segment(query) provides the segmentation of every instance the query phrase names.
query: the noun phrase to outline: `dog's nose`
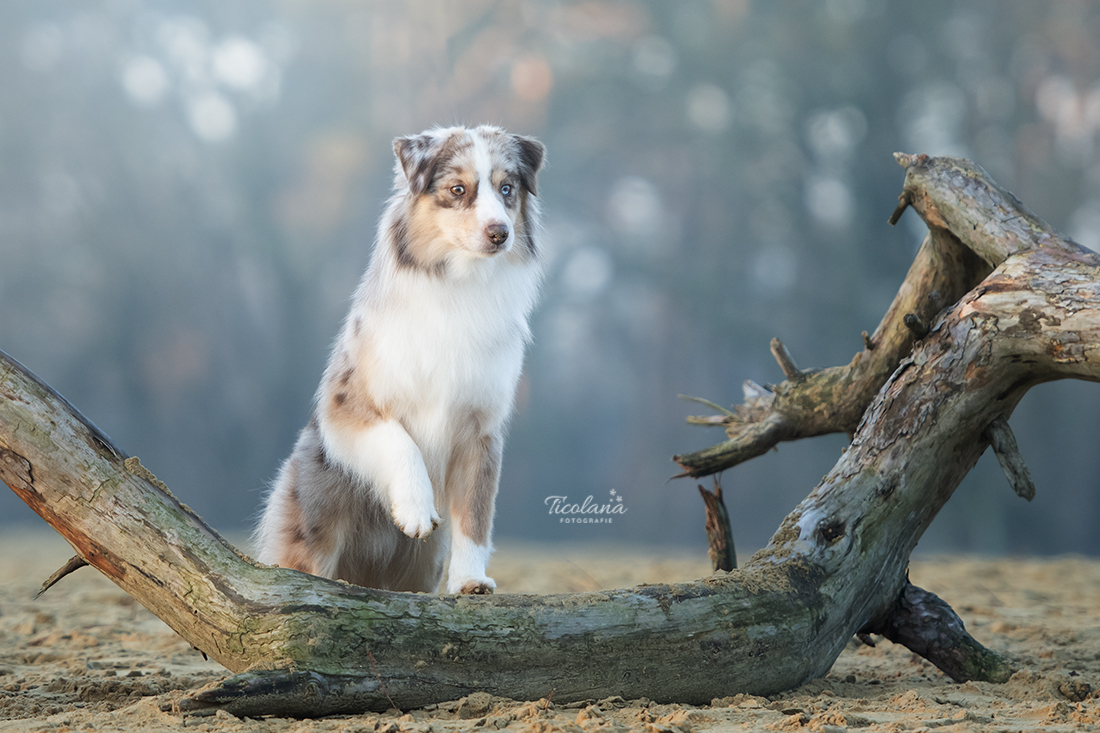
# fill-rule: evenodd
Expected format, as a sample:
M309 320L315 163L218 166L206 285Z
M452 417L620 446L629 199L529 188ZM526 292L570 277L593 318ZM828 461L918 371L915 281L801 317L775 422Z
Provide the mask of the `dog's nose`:
M486 234L488 238L493 244L500 245L506 241L509 235L509 229L507 224L497 222L490 224L486 228Z

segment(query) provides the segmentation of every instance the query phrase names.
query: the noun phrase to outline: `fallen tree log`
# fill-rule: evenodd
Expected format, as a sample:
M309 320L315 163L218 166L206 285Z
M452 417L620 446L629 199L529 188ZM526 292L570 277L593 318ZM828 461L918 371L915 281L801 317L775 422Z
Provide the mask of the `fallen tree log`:
M735 693L772 694L826 674L854 632L877 631L909 645L958 679L1007 679L1012 665L972 640L946 604L906 583L908 557L920 536L989 443L990 427L996 420L1002 446L1008 417L1028 387L1061 377L1100 381L1100 264L1097 255L1054 233L967 161L899 156L907 175L902 199L923 217L932 231L893 306L864 352L847 367L803 374L787 355L789 381L772 390L757 390L741 417L747 427L737 455L747 455L774 441L839 429L854 431L853 441L837 464L745 567L692 582L567 595L438 596L369 590L248 561L144 472L57 394L9 357L0 355L0 478L67 539L79 554L208 656L240 674L189 699L189 708L223 707L238 715L307 715L425 705L480 691L524 700L548 696L563 702L618 695L697 704ZM679 457L687 472L702 475L721 463L692 464Z

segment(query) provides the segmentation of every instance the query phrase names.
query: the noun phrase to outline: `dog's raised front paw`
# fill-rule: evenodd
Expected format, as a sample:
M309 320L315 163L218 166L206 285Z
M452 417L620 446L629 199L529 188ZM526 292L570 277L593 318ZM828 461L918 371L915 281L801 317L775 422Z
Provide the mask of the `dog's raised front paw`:
M419 507L397 505L393 507L392 514L395 523L402 532L413 539L423 539L428 537L433 531L439 527L441 520L434 507L430 505Z

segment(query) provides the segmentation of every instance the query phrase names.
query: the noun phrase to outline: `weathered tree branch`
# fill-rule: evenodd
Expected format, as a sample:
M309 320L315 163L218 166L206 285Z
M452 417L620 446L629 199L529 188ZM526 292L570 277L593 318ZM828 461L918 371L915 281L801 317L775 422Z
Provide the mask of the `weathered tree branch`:
M992 269L947 230L932 230L923 243L895 299L872 336L863 338L866 347L847 365L806 372L798 370L793 379L784 367L786 381L769 389L746 381L745 404L734 407L732 415L688 419L695 423L725 427L729 440L706 449L673 457L683 470L682 476L704 476L721 471L767 452L780 442L837 432L853 432L868 404L911 349L916 338L906 320L909 316L930 324L943 308L953 303L982 280ZM776 355L776 344L787 353L777 338L771 344Z
M862 633L878 633L893 642L903 645L931 662L955 680L960 682L976 679L997 682L1007 682L1015 670L1005 658L987 649L968 634L962 621L952 608L935 594L917 587L907 582L895 605L881 622L864 629Z
M1058 236L1023 210L974 166L956 160L907 157L905 193L912 208L931 224L931 233L868 349L846 366L814 372L770 390L746 385L747 402L728 425L733 449L715 452L706 466L680 458L688 471L703 473L769 443L836 430L854 430L853 442L833 469L784 521L767 546L740 569L692 582L570 595L466 597L381 592L254 564L239 554L167 491L126 466L122 453L66 402L11 359L0 356L0 477L70 542L80 555L212 658L242 674L191 699L191 707L224 706L238 714L318 714L354 710L420 706L481 690L521 699L553 694L561 702L616 695L695 703L739 692L768 695L825 674L855 631L886 629L960 678L1000 679L1008 663L990 652L964 646L973 641L946 613L931 628L949 643L929 643L918 622L913 635L901 618L905 608L929 607L928 599L911 602L906 576L909 555L925 529L987 446L986 429L999 418L1006 419L1031 385L1063 377L1100 381L1100 262L1094 254ZM931 330L917 345L902 319L914 312Z
M894 156L907 171L903 191L890 223L895 225L906 208L912 205L931 229L894 301L871 338L864 337L865 347L848 366L821 370L804 380L783 371L788 380L773 388L774 399L749 401L734 408L734 415L716 418L694 418L689 422L725 426L729 440L707 449L673 457L687 475L699 477L720 471L766 452L779 442L835 432L851 432L878 389L926 331L942 308L955 302L1011 255L1037 248L1055 249L1072 257L1084 248L1061 237L1047 224L1035 216L1009 192L994 183L980 167L969 161L898 153Z

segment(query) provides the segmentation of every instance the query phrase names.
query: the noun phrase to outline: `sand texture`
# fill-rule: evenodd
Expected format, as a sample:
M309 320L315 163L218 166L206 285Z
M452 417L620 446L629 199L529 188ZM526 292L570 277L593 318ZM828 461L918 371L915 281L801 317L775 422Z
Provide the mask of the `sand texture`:
M37 601L31 599L40 582L69 557L69 547L48 529L3 531L0 541L0 731L164 731L186 729L234 732L332 731L336 732L509 730L516 731L847 731L1100 731L1100 701L1093 693L1100 681L1100 561L1079 558L1011 559L939 558L913 563L911 579L950 602L979 641L1010 656L1021 669L1007 684L955 683L907 650L880 639L874 649L852 641L827 677L772 698L731 694L704 707L612 698L568 705L555 704L550 690L542 700L516 701L479 694L418 710L306 720L236 718L227 714L185 718L171 711L183 694L227 674L217 664L206 661L162 623L92 569L85 568L61 582ZM697 554L594 546L544 547L501 542L491 569L501 591L546 592L590 590L696 578L709 571L703 547Z

